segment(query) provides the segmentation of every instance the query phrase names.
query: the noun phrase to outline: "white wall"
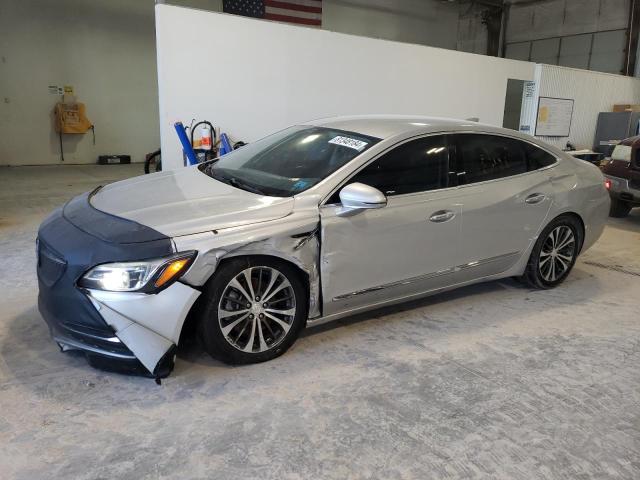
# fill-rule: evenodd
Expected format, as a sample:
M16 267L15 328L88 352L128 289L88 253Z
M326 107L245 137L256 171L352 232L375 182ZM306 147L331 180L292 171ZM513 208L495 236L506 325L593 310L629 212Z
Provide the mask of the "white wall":
M59 163L59 139L53 128L52 109L60 97L48 93L47 85L73 85L79 101L86 103L88 118L96 125L96 146L92 142L91 133L84 135L65 136L64 145L66 163L94 163L100 153L130 154L134 160L141 161L145 153L158 147L159 141L157 118L157 85L154 75L156 68L154 53L153 1L105 0L57 0L53 2L33 0L2 0L0 7L0 164L36 164Z
M73 85L79 101L86 103L88 118L96 125L96 146L92 142L91 133L64 137L65 163L95 163L99 154L131 154L133 161L144 161L144 154L159 148L157 76L154 23L154 0L0 0L0 165L60 164L58 137L53 128L52 109L60 97L47 93L48 85ZM180 4L203 8L221 8L221 0L177 0Z
M142 161L145 153L156 149L159 144L157 80L154 22L154 0L0 0L0 129L0 165L60 164L58 138L53 129L51 112L58 97L47 92L47 85L73 85L80 101L86 103L89 119L96 124L96 146L89 135L64 136L65 163L94 163L98 154L111 153L131 154L133 161ZM323 5L323 29L413 43L455 48L458 29L458 5L434 0L324 0ZM222 0L167 0L167 3L215 11L222 11Z
M537 96L574 99L574 106L569 137L537 137L562 149L568 140L578 148L592 148L596 126L598 113L604 111L611 111L614 104L640 104L640 79L590 71L547 65L537 65L536 79L537 83ZM534 132L536 110L532 110L531 114L532 118L528 119ZM537 106L537 97L534 101Z
M270 132L294 123L320 117L347 114L388 113L436 115L462 118L478 117L484 122L501 126L507 78L533 79L534 64L428 47L373 39L222 14L158 5L156 9L156 25L163 165L176 167L182 164L179 145L173 127L175 120L189 122L192 117L209 119L236 138L251 142ZM226 45L218 50L216 65L200 61L197 76L186 73L193 70L193 58L184 55L184 44L200 45L200 52Z

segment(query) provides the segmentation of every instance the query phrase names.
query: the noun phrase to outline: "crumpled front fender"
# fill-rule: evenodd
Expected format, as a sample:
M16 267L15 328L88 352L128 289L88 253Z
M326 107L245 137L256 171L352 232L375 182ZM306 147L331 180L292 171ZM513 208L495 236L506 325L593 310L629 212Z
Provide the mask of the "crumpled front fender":
M319 218L316 210L315 214L304 212L293 214L286 218L274 221L174 238L175 243L178 251L198 250L198 256L182 280L190 285L201 286L211 277L222 259L247 255L266 255L283 259L295 265L309 277L309 318L314 318L320 315L319 232Z

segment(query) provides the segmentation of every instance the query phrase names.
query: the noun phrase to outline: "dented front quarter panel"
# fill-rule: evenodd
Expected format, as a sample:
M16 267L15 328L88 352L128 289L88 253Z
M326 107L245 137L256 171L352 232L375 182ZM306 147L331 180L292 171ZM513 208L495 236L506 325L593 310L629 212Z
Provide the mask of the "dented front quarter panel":
M198 256L189 270L180 281L196 287L202 287L212 276L222 260L234 257L268 255L292 263L308 276L309 288L309 318L319 317L321 313L321 303L319 261L320 244L319 239L319 216L316 201L308 202L311 208L298 208L286 217L276 220L257 223L196 234L177 237L173 239L178 251L194 250L198 251Z

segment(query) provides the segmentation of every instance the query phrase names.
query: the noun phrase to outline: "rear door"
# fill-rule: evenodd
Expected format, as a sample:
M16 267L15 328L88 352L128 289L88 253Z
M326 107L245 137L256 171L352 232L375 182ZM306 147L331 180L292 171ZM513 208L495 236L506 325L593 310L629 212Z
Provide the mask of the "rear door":
M553 200L553 192L548 167L557 161L552 155L527 142L505 136L475 133L455 134L456 153L462 206L462 230L457 281L462 282L503 272L515 264L533 240L546 218Z

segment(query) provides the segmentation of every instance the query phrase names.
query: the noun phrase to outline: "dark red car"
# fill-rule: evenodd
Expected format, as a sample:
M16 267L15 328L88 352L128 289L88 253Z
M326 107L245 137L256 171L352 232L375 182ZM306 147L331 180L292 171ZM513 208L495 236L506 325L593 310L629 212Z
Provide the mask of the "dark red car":
M640 207L640 136L634 136L621 141L614 149L611 156L611 160L602 167L602 171L605 177L605 184L610 193L611 201L610 216L615 217L625 217L633 207Z

